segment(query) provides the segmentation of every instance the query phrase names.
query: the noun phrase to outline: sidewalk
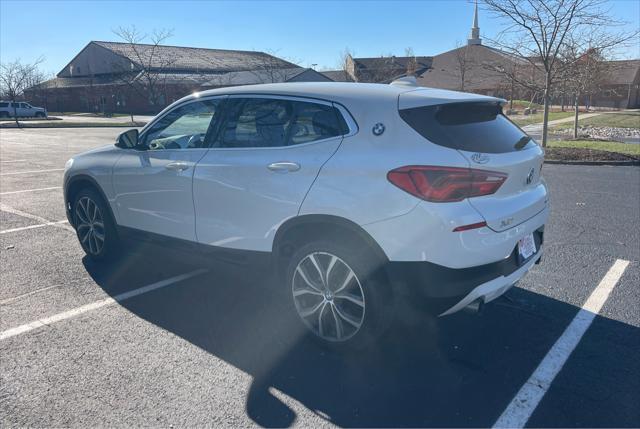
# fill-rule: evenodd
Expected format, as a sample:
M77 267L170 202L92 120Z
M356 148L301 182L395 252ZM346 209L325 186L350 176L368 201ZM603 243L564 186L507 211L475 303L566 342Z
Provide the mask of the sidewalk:
M154 118L154 116L142 115L134 115L134 123L131 123L131 116L107 117L72 115L59 115L52 119L36 120L20 121L20 128L65 128L88 127L140 127L145 125ZM0 121L0 128L19 128L13 120Z
M537 124L532 124L522 127L523 130L533 138L536 140L540 140L542 137L543 123L535 123ZM574 117L572 116L570 117L554 120L548 122L549 127L560 124L565 123L570 123L574 121ZM601 115L607 113L603 112L596 112L592 113L579 114L579 118L580 120L589 118Z

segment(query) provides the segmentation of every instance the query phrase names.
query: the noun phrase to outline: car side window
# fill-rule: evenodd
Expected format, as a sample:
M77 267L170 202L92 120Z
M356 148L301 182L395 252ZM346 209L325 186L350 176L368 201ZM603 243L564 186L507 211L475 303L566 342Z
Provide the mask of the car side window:
M235 98L228 101L228 115L214 147L233 148L260 148L288 146L311 142L342 135L344 131L335 108L324 104L283 99L267 98Z
M212 121L216 113L221 100L199 100L181 106L174 109L164 116L157 122L145 133L144 140L144 145L150 150L175 149L186 149L201 148L205 147L205 140L207 132Z
M295 111L295 119L290 131L290 136L289 145L295 145L338 136L343 134L341 125L338 119L339 112L332 106L315 103L294 101Z
M227 148L273 147L286 146L286 133L293 117L293 107L289 100L258 98L248 98L246 99L233 99L229 100L228 108L229 114L220 134L220 146Z

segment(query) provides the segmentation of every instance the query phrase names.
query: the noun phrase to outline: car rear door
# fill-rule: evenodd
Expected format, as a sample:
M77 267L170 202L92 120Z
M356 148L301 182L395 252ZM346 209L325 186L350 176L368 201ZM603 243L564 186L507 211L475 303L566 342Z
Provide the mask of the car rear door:
M136 149L123 149L123 153L115 165L113 173L113 184L120 225L138 230L191 241L195 241L195 219L192 190L194 167L207 151L207 141L211 124L215 122L222 98L209 98L186 102L165 113L140 135L140 147Z
M225 107L226 116L212 147L197 165L194 176L194 201L196 213L196 228L198 241L208 245L247 250L270 251L275 233L283 222L298 214L301 204L323 165L340 146L343 135L349 132L343 116L330 102L272 96L230 96Z

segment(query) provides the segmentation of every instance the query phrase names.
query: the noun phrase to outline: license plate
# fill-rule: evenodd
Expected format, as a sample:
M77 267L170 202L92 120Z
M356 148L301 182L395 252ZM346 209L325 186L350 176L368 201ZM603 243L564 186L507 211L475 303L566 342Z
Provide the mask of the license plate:
M533 235L534 234L530 233L518 241L518 251L521 261L523 261L527 259L531 256L536 253L536 247Z

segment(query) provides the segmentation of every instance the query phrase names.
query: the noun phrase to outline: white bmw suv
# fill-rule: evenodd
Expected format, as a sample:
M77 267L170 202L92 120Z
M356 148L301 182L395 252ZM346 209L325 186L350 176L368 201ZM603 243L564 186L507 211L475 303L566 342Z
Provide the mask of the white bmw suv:
M389 85L353 83L285 83L226 88L195 93L172 104L139 132L134 129L120 135L115 145L84 153L68 160L64 178L65 202L69 219L88 257L100 261L112 256L121 240L130 239L172 244L172 249L201 250L205 255L238 263L267 262L277 276L274 293L285 293L293 316L321 341L341 347L370 343L388 322L397 299L407 299L435 306L437 314L446 315L493 300L514 285L542 257L543 229L549 213L547 190L541 175L544 151L502 113L503 100L486 96L418 87L405 81Z

